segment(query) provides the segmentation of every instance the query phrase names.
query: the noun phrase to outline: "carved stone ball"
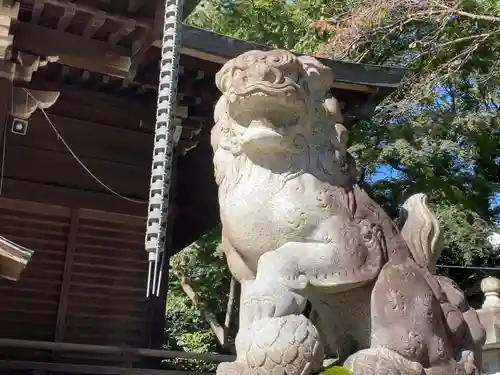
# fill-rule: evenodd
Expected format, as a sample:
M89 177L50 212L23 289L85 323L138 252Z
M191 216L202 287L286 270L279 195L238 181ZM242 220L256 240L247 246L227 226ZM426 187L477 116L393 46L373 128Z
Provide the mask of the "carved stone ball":
M257 374L267 373L272 374L291 374L310 375L319 371L324 357L322 344L317 329L304 315L290 315L285 317L268 318L254 322L252 327L253 335L246 358L250 373Z
M500 294L500 279L493 277L487 277L481 281L481 289L484 294Z

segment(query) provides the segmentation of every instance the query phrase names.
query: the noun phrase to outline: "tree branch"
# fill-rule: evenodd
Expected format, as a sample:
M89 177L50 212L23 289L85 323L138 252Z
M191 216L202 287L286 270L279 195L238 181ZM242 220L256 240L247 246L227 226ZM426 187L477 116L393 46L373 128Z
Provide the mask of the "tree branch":
M172 270L172 272L178 279L181 287L184 292L192 302L195 308L199 311L210 326L216 337L221 346L225 346L225 333L224 327L219 324L215 315L213 312L209 311L200 299L199 295L192 284L190 280L182 271L178 270Z
M482 20L496 23L500 23L500 17L492 16L488 15L476 14L467 12L452 8L448 6L441 4L437 2L432 2L434 6L438 7L439 8L444 9L451 13L470 18L476 20Z
M224 343L223 345L227 347L228 340L228 336L232 321L235 309L235 303L237 296L236 290L238 285L235 278L232 275L231 279L229 291L228 299L224 324Z
M230 325L231 325L232 317L234 311L236 295L236 281L234 277L231 277L231 279L229 293L226 311L224 326L226 330L229 329Z

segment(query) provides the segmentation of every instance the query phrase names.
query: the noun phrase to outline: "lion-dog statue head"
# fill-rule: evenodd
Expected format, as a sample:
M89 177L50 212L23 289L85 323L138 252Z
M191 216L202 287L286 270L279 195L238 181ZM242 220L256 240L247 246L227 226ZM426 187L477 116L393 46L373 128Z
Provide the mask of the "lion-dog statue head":
M338 165L346 164L347 129L341 124L343 120L341 113L339 102L328 93L334 78L331 69L322 64L316 59L306 56L297 56L285 50L273 50L271 51L249 51L226 63L216 76L216 83L222 95L216 105L214 113L215 126L212 132L212 145L215 153L216 179L218 184L228 171L224 166L243 155L257 164L265 158L267 162L277 155L290 154L299 154L311 146L326 149L333 152Z

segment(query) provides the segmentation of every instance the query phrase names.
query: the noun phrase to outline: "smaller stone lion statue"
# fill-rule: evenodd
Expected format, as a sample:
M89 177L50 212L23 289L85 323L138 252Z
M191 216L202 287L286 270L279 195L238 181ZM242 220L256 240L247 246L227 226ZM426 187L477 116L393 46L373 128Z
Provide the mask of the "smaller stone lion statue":
M442 248L442 235L435 217L427 207L425 196L417 193L404 204L405 221L401 231L381 208L357 184L358 172L353 159L347 151L348 131L344 125L340 103L328 92L335 76L331 70L314 58L303 56L297 57L286 50L248 52L226 63L217 75L216 83L222 94L214 112L215 124L212 134L215 176L219 189L220 212L223 229L222 245L231 272L242 285L239 331L236 340L237 358L235 362L221 364L217 370L219 375L234 374L310 375L320 371L325 357L336 357L357 375L386 374L416 375L453 374L476 374L485 332L474 310L469 307L462 292L451 280L434 275L435 265ZM308 303L313 309L307 317L303 312Z

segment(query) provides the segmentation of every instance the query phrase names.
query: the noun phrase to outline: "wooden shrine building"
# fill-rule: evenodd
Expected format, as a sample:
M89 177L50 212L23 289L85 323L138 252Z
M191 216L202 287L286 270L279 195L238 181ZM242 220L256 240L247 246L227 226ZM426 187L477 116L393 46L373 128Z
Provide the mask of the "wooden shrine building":
M150 300L145 299L147 264L144 240L152 145L152 134L155 122L161 36L155 27L155 19L163 19L162 5L150 0L0 0L0 140L0 235L35 252L18 282L0 279L0 374L160 374L152 370L131 371L131 367L153 368L155 364L142 358L152 353L145 349L162 349L165 308L165 298ZM213 122L213 107L219 95L214 82L214 75L225 61L248 50L267 48L184 25L176 118L180 132L177 147L170 220L172 229L167 252L174 255L217 224L218 208L209 135ZM399 85L403 70L331 61L324 61L336 72L331 91L344 103L348 119L368 117L377 104ZM197 1L186 0L185 16L193 9ZM67 343L79 344L78 350L67 350ZM5 260L0 255L0 273Z

